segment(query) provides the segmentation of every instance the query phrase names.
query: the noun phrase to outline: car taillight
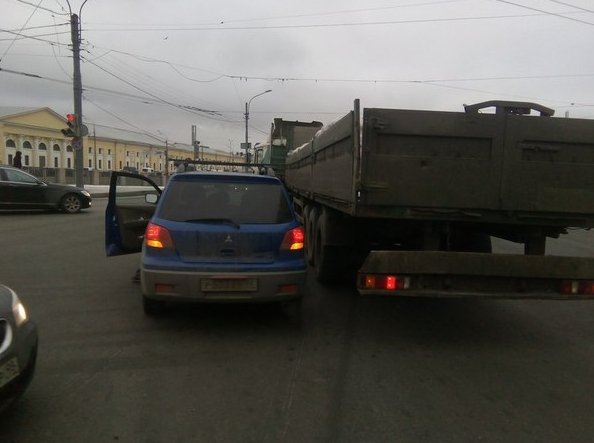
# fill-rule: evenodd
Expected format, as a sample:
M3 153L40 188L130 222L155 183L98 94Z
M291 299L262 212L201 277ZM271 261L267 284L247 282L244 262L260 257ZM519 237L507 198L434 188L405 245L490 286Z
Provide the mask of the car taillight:
M161 249L173 249L173 242L169 231L165 228L157 224L149 223L146 229L145 234L145 242L148 247L156 248Z
M304 248L304 241L305 237L303 227L297 227L287 232L284 237L281 246L281 250L300 250Z
M361 289L378 290L385 290L392 291L406 289L410 289L410 277L404 276L369 274L364 274L359 276L359 286Z

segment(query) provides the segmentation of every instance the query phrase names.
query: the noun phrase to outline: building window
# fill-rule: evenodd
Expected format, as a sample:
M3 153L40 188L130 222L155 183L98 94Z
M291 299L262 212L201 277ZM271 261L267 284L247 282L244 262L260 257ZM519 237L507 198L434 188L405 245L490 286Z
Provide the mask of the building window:
M67 145L67 149L66 147L67 152L73 152L73 149L71 145ZM69 166L68 166L69 168L71 167Z
M130 153L129 151L126 151L126 156L129 157Z
M24 164L25 166L29 166L29 155L25 155L24 158Z
M90 158L88 161L88 166L90 170L92 167L92 161Z
M6 147L9 148L16 148L16 145L14 141L15 140L9 139L6 142Z
M107 163L108 166L107 167L108 170L111 170L111 160L108 160Z
M44 156L40 156L38 160L39 160L39 167L44 168L46 167L46 157Z
M54 157L54 168L58 168L59 166L59 159L56 157Z
M89 147L88 149L88 153L91 154L92 154L93 150L92 151L92 147Z
M23 144L23 149L32 149L32 146L30 142L29 141L25 141Z
M61 149L59 145L58 144L54 144L53 147L53 151L59 151L57 152L61 151Z
M108 149L108 155L111 155L111 149Z
M101 170L102 168L102 161L100 158L98 161L98 169Z
M102 154L102 148L98 148L98 154Z
M47 149L47 145L46 147L45 143L40 143L38 147L39 150L44 150L46 151Z
M122 161L120 161L119 164L119 168L121 171L122 167Z
M14 155L10 154L8 156L8 163L9 165L13 165L13 156Z
M70 169L71 169L72 165L71 164L71 160L69 157L67 160L67 168Z

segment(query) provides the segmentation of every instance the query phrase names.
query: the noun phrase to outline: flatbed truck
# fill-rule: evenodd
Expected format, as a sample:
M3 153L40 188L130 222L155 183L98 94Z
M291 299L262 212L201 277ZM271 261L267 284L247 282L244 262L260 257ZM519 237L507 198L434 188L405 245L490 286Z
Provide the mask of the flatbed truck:
M594 298L594 258L545 256L547 239L565 235L570 228L591 229L594 225L594 121L585 119L555 118L553 110L534 103L494 101L465 106L464 112L454 112L369 108L361 110L359 100L355 100L353 110L339 120L323 128L307 142L288 153L284 170L284 180L293 197L296 210L305 227L308 258L320 282L331 282L352 277L360 294L380 294L443 297L543 298L577 299ZM493 254L490 241L494 237L524 244L524 255Z

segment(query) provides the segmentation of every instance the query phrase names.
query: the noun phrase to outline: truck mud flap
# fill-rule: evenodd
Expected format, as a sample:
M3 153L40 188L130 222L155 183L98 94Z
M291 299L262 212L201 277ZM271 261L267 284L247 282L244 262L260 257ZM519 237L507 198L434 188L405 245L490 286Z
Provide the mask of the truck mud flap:
M496 298L579 299L594 298L594 258L546 256L535 256L429 251L371 251L359 271L357 281L357 289L361 295L375 294L401 296Z

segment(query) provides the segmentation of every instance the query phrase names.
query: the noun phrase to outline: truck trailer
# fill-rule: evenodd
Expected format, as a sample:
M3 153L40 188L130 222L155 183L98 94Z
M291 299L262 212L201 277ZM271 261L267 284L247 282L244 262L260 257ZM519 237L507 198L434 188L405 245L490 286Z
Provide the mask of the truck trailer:
M254 163L261 168L271 168L279 178L284 179L284 172L287 154L291 151L309 140L322 128L323 124L318 121L305 122L285 120L281 118L275 118L272 123L269 138L267 142L255 146L255 154Z
M330 282L352 278L360 294L372 294L449 297L532 298L582 299L594 297L594 258L545 256L547 239L565 235L570 228L591 229L594 225L594 120L555 118L553 110L534 103L493 101L466 106L462 112L367 108L361 112L358 98L353 110L339 120L321 129L306 143L288 153L283 180L293 196L295 208L305 228L308 259L319 281ZM494 254L490 242L493 237L523 244L524 254Z

